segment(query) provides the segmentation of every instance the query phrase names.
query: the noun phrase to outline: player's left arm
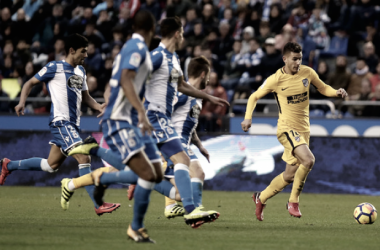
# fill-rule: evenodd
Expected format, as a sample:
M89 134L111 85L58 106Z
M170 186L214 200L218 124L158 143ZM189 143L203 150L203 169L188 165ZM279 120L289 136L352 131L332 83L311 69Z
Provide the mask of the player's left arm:
M82 90L82 102L86 103L90 108L94 109L99 111L101 113L96 117L98 117L102 116L104 112L106 107L106 103L101 104L97 102L96 101L93 97L91 97L88 90L84 90L83 92Z
M191 141L199 150L204 157L208 160L209 163L210 161L210 156L208 152L204 147L195 130L192 134Z
M312 71L311 76L311 84L313 84L318 91L323 95L327 96L328 97L340 97L344 98L349 96L348 95L345 89L341 88L337 90L333 88L329 85L325 84L319 77L317 73L313 70L310 71Z
M195 88L190 84L188 84L184 81L183 76L180 76L178 82L178 91L179 91L186 95L210 101L213 105L214 104L222 106L227 105L229 106L230 105L227 100L222 99L217 97L212 96L206 93Z

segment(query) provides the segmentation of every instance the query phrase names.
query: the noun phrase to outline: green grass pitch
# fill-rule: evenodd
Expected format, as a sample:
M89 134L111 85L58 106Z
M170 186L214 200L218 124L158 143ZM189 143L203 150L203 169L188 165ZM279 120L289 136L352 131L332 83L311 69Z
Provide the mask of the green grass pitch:
M184 223L183 218L167 219L163 216L164 198L154 191L145 223L151 237L157 241L156 245L137 244L127 239L126 230L131 219L133 203L126 199L126 189L108 189L105 198L109 202L119 202L123 205L116 212L98 217L95 213L91 202L84 189L77 190L70 202L70 208L67 212L60 209L60 188L16 187L0 187L0 250L22 249L39 250L47 249L52 250L66 249L70 250L87 249L100 249L109 250L126 249L137 250L142 249L215 250L226 249L230 250L241 249L324 249L378 249L380 245L380 220L371 225L359 225L354 220L352 214L356 205L362 202L370 202L376 207L380 207L380 198L373 196L345 195L328 195L302 194L300 207L304 217L300 219L290 217L285 207L289 193L280 194L269 201L265 213L265 219L262 223L255 219L251 193L241 192L221 192L205 191L203 202L206 208L218 210L222 215L216 222L204 225L198 229L192 229Z

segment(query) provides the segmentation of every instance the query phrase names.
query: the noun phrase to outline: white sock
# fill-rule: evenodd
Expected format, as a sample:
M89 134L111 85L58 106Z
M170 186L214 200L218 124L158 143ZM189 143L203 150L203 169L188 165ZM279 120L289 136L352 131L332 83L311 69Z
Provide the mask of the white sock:
M74 191L76 189L72 179L71 179L69 183L68 182L68 187L69 191Z
M165 207L165 209L171 209L178 204L176 203L172 204L171 204Z

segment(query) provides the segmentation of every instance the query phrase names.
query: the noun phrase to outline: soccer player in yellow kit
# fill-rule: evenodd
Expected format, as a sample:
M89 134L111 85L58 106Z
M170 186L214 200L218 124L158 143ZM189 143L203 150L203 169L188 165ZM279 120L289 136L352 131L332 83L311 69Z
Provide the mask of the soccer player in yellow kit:
M314 156L309 148L310 131L309 114L309 92L310 84L314 85L320 93L328 97L347 97L346 91L342 88L338 90L334 89L320 80L318 75L312 68L302 65L302 49L300 45L296 43L290 42L283 47L283 60L286 65L266 79L256 92L251 95L248 101L244 120L241 124L243 130L247 132L251 126L252 122L252 113L258 100L263 97L272 92L274 95L278 105L279 113L277 136L279 141L284 147L284 152L282 158L286 163L285 171L275 177L267 188L261 192L255 193L252 197L256 205L256 216L259 221L263 221L263 209L265 208L267 200L283 190L288 185L293 182L293 186L287 206L290 215L300 218L301 214L299 207L299 196L302 191L306 179L314 164L315 160Z

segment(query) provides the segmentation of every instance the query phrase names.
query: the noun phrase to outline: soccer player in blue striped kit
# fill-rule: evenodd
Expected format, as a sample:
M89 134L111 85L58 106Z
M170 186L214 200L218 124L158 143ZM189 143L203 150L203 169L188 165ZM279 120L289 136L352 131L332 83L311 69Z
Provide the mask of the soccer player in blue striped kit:
M160 155L157 146L150 135L153 129L146 115L145 109L142 103L145 87L153 67L148 47L155 31L155 20L151 13L147 11L140 10L134 17L133 27L135 32L132 37L123 47L120 53L116 56L113 67L112 76L110 81L111 93L106 111L103 116L102 127L103 133L110 150L102 148L94 141L87 141L72 150L69 155L80 154L89 154L99 156L119 171L109 173L98 169L91 174L96 186L94 194L96 200L101 203L106 188L112 183L125 183L136 184L133 219L127 230L127 236L137 242L156 243L149 236L144 226L143 221L149 204L150 196L156 182L160 182L163 178ZM126 164L132 170L125 171Z
M204 211L202 207L197 207L193 199L192 187L189 172L190 159L184 150L180 139L172 123L171 119L174 108L174 101L178 90L186 95L197 98L209 100L212 103L220 105L230 105L225 100L208 95L188 84L183 80L183 74L180 65L178 56L175 51L179 49L183 41L183 28L179 17L174 18L167 18L161 21L160 28L162 39L159 47L152 51L151 54L153 65L153 72L150 84L147 84L144 105L147 111L147 115L154 128L153 137L164 157L171 160L174 165L174 179L186 212L184 216L185 222L193 227L208 221L218 212L214 211ZM156 188L164 184L164 182L157 185Z
M79 132L80 124L80 109L82 101L90 107L103 113L105 106L98 103L89 95L86 79L86 74L82 65L87 55L88 40L83 36L76 34L72 34L65 39L66 59L61 61L54 61L50 62L25 84L22 90L19 104L15 108L17 115L24 115L25 102L30 92L34 85L44 82L46 84L52 100L50 116L50 130L53 136L53 140L48 143L52 145L48 158L33 158L22 160L10 160L6 158L1 160L1 165L2 169L0 177L0 185L4 185L7 176L16 170L24 170L45 171L51 173L58 171L58 169L65 160L69 151L74 147L82 142ZM95 212L99 215L112 212L120 206L120 204L103 203L98 206L94 200L93 195L94 185L85 187L95 206ZM73 157L79 162L79 173L81 176L91 172L91 160L89 156L83 155L77 155ZM64 203L64 210L68 209L69 203L64 201L65 197L61 197L61 203ZM67 190L67 195L71 196L71 192Z

